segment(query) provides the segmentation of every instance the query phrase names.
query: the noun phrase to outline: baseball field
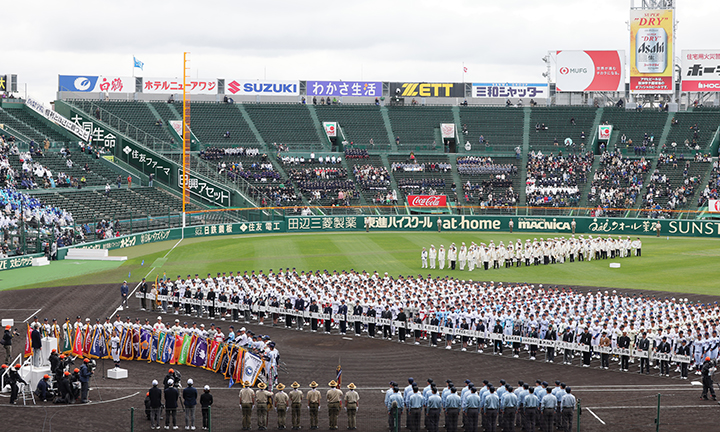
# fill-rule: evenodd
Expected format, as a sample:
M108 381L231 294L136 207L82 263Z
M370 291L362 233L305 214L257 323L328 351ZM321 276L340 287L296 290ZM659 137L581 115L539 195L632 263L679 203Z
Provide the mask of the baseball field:
M141 277L201 275L229 272L294 268L299 271L345 270L389 272L390 276L428 274L478 281L522 282L574 288L580 291L597 288L667 297L681 297L705 303L720 300L716 269L720 251L717 240L673 237L642 237L642 257L467 272L421 269L420 252L423 247L457 244L524 241L549 234L469 233L371 233L235 236L200 238L151 244L113 251L109 254L128 256L127 262L57 261L48 266L0 272L0 317L14 319L17 325L36 316L63 320L67 317L103 318L114 313L119 303L119 286L126 278L134 289ZM447 378L459 385L469 378L477 384L486 379L496 384L503 378L510 383L560 380L570 384L584 408L580 420L581 431L655 431L659 397L659 431L712 430L720 421L720 405L698 399L702 388L692 383L698 376L682 382L675 373L670 378L637 374L637 363L625 374L613 362L609 371L598 368L600 362L593 359L592 368L582 368L577 357L572 366L530 360L526 352L518 358L502 357L486 352L461 352L457 345L448 350L415 344L350 336L316 334L254 323L232 323L272 337L279 348L283 365L278 379L286 385L298 380L305 392L312 380L319 382L323 395L339 363L343 370L343 384L356 383L360 396L358 430L377 431L388 430L382 392L392 379L403 386L411 375L423 384L430 376L442 387ZM116 381L103 378L111 361L101 362L91 384L90 404L65 406L46 403L3 407L3 418L12 420L13 430L131 430L131 414L134 430L149 430L142 402L152 379L162 380L167 370L162 364L131 361L121 363L129 372L129 379ZM212 431L239 430L238 386L231 387L217 374L181 365L182 378L194 378L197 387L210 384L215 400ZM124 315L155 320L157 313L139 310L138 301L133 297ZM326 404L321 407L320 430L328 430ZM210 324L213 320L180 316L179 320ZM306 410L301 420L304 430L310 426ZM275 414L270 414L270 431L276 426ZM610 261L622 263L619 269L608 268ZM345 415L340 415L340 427L345 429ZM166 321L175 320L175 315L163 315ZM20 341L14 352L22 350Z

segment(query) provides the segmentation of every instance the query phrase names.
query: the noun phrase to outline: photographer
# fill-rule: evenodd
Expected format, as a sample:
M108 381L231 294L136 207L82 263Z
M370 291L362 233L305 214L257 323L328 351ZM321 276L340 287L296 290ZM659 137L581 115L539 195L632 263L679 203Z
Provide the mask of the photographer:
M713 380L712 378L715 371L716 366L714 360L713 362L709 356L706 357L701 369L703 389L701 399L708 400L708 390L710 393L714 402L716 400L716 396L715 392L713 388Z
M79 381L81 384L81 399L80 403L89 403L88 397L89 387L89 380L93 373L93 365L89 359L85 357L83 364L80 368L79 373Z
M5 326L4 334L2 340L0 340L0 344L4 345L6 357L5 358L5 364L9 364L12 359L12 340L13 336L19 336L19 334L16 330L12 330L10 325Z

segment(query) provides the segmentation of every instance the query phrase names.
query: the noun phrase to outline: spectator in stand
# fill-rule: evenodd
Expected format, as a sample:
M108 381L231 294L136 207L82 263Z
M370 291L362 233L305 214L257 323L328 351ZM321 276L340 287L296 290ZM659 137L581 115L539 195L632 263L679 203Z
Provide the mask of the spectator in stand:
M556 156L551 153L547 156L540 152L532 152L528 157L526 188L527 202L529 206L564 207L575 205L579 202L580 195L579 184L587 183L587 176L592 166L595 156L591 153L579 155L562 156L562 153Z

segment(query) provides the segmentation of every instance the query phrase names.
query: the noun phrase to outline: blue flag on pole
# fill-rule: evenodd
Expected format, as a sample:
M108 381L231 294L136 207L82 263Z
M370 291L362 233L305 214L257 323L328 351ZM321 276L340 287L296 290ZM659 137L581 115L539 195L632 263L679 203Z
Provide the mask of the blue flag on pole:
M134 62L134 66L135 68L139 68L143 71L144 63L139 60L135 57L133 57Z
M233 379L232 380L232 376L229 381L229 385L228 388L231 388L234 384L235 383Z

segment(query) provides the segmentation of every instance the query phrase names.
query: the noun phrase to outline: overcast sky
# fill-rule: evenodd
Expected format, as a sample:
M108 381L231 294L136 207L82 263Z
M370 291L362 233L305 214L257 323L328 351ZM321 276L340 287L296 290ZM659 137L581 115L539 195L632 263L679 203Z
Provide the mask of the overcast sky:
M21 88L27 83L28 95L47 103L56 98L57 74L80 75L131 76L133 55L146 64L143 71L135 69L136 77L182 77L182 53L190 51L192 77L233 79L356 80L472 82L544 82L542 57L551 49L629 50L629 33L627 25L631 0L531 0L359 1L189 1L127 0L122 2L25 0L3 3L3 32L5 36L0 58L1 74L17 74ZM677 58L682 49L720 49L712 18L720 15L720 0L677 0ZM463 62L468 71L463 78Z

